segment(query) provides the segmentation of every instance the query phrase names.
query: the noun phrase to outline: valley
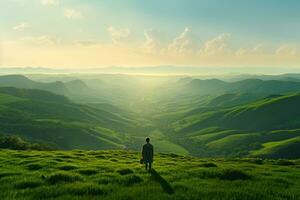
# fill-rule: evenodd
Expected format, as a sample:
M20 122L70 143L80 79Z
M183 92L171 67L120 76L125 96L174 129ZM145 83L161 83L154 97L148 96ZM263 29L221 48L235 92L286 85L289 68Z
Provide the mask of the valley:
M61 75L36 75L32 76L14 75L0 76L1 130L2 135L15 135L29 141L45 144L58 149L130 149L139 151L146 137L151 137L157 152L174 153L185 155L216 157L221 156L230 157L243 156L276 157L285 158L289 157L296 158L300 156L300 151L293 148L299 144L300 128L300 114L297 108L300 102L300 82L285 80L270 80L248 79L235 82L227 82L215 79L202 80L188 77L169 77L118 75L79 75L74 77ZM293 156L290 156L289 149L293 149Z
M26 140L45 144L58 149L85 149L89 150L112 149L127 149L139 151L146 137L151 137L157 152L174 153L185 155L216 157L222 156L231 157L250 156L272 158L296 158L300 157L300 151L293 147L299 145L300 127L300 111L298 107L300 100L300 82L288 80L262 80L254 78L230 82L216 79L199 79L191 77L173 76L97 75L82 75L10 75L0 76L1 131L3 135L16 135Z
M135 0L0 0L0 200L300 200L300 8L300 0L153 0L149 1Z

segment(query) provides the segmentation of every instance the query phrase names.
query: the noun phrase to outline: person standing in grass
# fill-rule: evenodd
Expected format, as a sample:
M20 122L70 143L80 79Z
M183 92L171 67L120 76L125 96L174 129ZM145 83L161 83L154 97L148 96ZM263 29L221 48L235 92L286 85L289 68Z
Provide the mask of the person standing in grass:
M142 156L143 162L145 165L145 169L151 171L153 159L154 151L153 145L151 144L150 143L150 138L146 138L146 144L143 145L142 152Z

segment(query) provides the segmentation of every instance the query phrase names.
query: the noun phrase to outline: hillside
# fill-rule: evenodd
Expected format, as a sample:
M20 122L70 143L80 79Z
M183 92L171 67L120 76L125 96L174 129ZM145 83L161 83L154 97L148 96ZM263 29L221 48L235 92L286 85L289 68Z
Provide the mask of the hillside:
M124 141L120 138L125 137L126 132L133 130L135 126L133 121L100 109L72 103L67 98L44 91L24 89L8 88L0 88L0 118L1 122L0 127L1 133L6 134L14 134L36 142L46 143L55 147L63 149L72 149L76 148L91 149L107 149L123 148Z
M209 101L206 106L213 107L231 107L239 105L243 105L260 99L265 98L269 96L268 94L260 93L262 94L256 93L229 93L221 95L220 95L214 98Z
M79 90L77 91L79 92L83 92L89 89L88 87L83 81L79 80L71 80L73 81L69 81L65 83L65 86L71 91Z
M80 99L80 97L85 96L88 98L96 96L95 95L96 91L88 87L82 80L71 78L71 80L68 80L68 78L58 78L58 80L55 79L51 81L47 81L47 76L36 81L31 79L26 76L20 75L3 75L5 76L0 76L0 87L13 87L23 89L33 89L42 90L61 95L68 96L69 98Z
M281 158L283 157L291 159L296 159L300 157L300 152L299 148L300 142L300 136L293 138L275 142L271 142L265 143L263 144L263 148L252 152L252 155L266 158Z
M182 127L182 132L197 129L208 127L217 126L227 128L231 128L244 130L251 131L258 131L271 130L291 128L295 128L300 127L300 109L297 108L300 102L300 93L287 95L279 96L274 96L266 98L247 104L240 106L209 112L196 112L192 111L186 114L186 118L177 123ZM185 126L185 121L188 122Z
M40 199L102 199L106 200L143 199L200 199L220 199L224 200L239 199L255 200L260 199L276 199L280 200L291 199L300 199L299 183L300 175L299 169L300 165L299 161L279 160L241 159L209 159L179 156L175 154L155 154L154 170L150 173L145 172L143 166L139 164L140 155L135 152L125 151L17 151L1 150L0 155L1 164L0 169L0 198L4 200L17 199L27 200Z
M300 84L298 81L272 80L248 79L243 80L234 82L227 82L216 79L201 80L199 79L194 79L189 82L183 86L186 91L193 93L203 94L238 93L249 93L272 94L278 94L292 92L300 91Z
M32 100L32 101L36 100L46 102L67 103L70 103L70 100L64 96L60 95L57 95L53 93L42 90L24 89L17 88L11 87L0 87L0 92L1 94L5 94L21 98L28 99Z
M299 129L300 125L300 110L297 109L300 102L300 93L294 93L287 95L275 95L256 101L239 106L229 107L217 107L209 109L205 108L192 110L178 117L172 124L169 130L172 134L176 135L175 140L190 151L193 155L208 156L244 156L249 155L273 158L294 158L299 157L299 152L296 147L300 133Z
M0 87L13 87L27 89L37 89L44 90L58 94L67 94L68 92L68 90L63 83L58 81L50 83L45 83L34 81L22 75L6 75L4 76L0 76Z
M70 76L41 76L35 75L33 81L21 76L17 78L38 84L47 85L60 81L67 90L65 97L45 90L20 89L9 87L0 87L0 133L20 136L21 138L37 143L43 143L61 149L119 149L124 148L138 150L146 137L151 137L157 151L177 153L183 155L239 157L244 156L256 156L272 158L283 158L298 157L298 151L294 150L293 146L297 146L296 138L300 136L300 113L298 107L300 100L300 93L288 93L288 91L298 91L299 82L250 79L233 82L227 82L216 79L202 80L187 77L183 78L177 77L145 77L121 75L84 75L76 77ZM7 79L13 80L16 76L6 76Z
M155 95L152 95L152 102L158 102L154 108L154 109L158 109L164 113L177 112L185 112L190 110L201 109L205 107L214 107L219 110L223 107L231 107L246 104L273 95L284 95L296 92L300 92L300 82L280 80L270 80L248 79L232 82L228 82L217 79L208 79L204 80L193 78L189 78L185 77L174 82L170 82L156 89ZM162 113L155 113L159 115Z

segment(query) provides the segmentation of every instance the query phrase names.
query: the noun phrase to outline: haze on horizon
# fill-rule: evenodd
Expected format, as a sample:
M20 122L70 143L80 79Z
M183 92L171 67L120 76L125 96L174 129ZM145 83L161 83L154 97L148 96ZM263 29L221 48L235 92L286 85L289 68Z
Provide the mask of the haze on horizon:
M246 72L252 67L270 67L270 71L275 68L288 69L295 69L300 68L300 28L299 24L300 12L300 2L296 0L267 0L263 1L255 0L250 1L234 0L184 0L164 1L154 0L150 1L130 0L115 1L105 0L100 1L96 0L2 0L0 4L0 67L30 67L73 68L83 69L110 66L188 66L207 67L212 66L245 68Z

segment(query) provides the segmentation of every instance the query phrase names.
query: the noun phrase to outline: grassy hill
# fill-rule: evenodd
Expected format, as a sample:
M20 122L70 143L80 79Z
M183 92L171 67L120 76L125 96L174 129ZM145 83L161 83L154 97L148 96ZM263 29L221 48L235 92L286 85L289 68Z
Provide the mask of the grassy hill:
M12 96L30 100L34 101L34 100L46 102L67 103L70 103L69 99L64 96L55 94L50 92L46 92L43 90L23 89L11 87L0 87L0 93L2 94L6 94Z
M280 141L264 143L263 146L263 148L252 152L252 155L266 158L280 158L284 157L292 159L295 159L300 157L299 144L300 146L300 136Z
M219 107L217 106L210 108L204 107L189 111L176 117L169 129L170 134L174 134L177 142L187 149L194 155L207 156L243 156L248 155L272 158L294 158L299 157L299 151L296 147L298 143L297 139L300 135L299 126L300 128L300 110L297 108L300 102L300 93L293 93L286 95L275 95L253 102L238 106L229 107L223 106ZM232 95L228 95L231 100ZM216 102L214 98L211 102Z
M275 80L246 79L240 81L232 82L227 82L216 79L201 80L199 79L194 79L183 86L188 91L194 93L210 94L223 93L255 93L272 94L276 94L292 92L299 91L300 89L300 83L297 81Z
M300 127L300 110L296 108L300 101L300 93L294 93L289 95L274 96L240 106L224 109L211 111L207 112L197 111L192 111L186 114L185 118L177 123L177 125L181 126L181 131L184 132L202 128L215 126L227 128L232 129L232 128L237 129L251 131L257 131L283 129L289 128L290 129Z
M158 152L170 152L187 155L210 156L247 156L276 157L290 158L290 155L298 155L297 149L293 148L297 143L293 139L300 136L300 112L298 108L300 101L300 93L287 93L293 91L300 91L299 82L281 80L260 80L255 78L231 82L227 82L216 79L203 80L186 77L182 79L178 77L164 77L113 75L84 75L76 77L70 76L51 76L33 77L34 81L22 76L13 75L0 77L0 83L17 87L34 88L39 88L43 90L21 89L6 87L0 87L0 133L20 136L24 139L39 143L46 143L61 149L116 149L125 148L138 150L147 136L152 138ZM52 87L55 83L60 85L65 96L58 95L47 91L55 92Z
M235 106L242 105L256 101L260 99L268 97L270 95L266 94L262 93L263 94L255 93L226 93L228 94L219 95L208 102L206 106L213 107L231 107Z
M22 75L6 75L4 76L0 76L0 87L12 87L28 89L37 89L44 90L58 94L67 94L68 92L68 90L62 82L58 81L50 83L45 83L34 81Z
M17 199L15 200L48 199L102 199L106 200L143 199L200 199L218 199L222 200L241 199L255 200L259 199L282 200L288 199L295 200L300 198L299 182L300 178L300 161L279 160L241 159L210 159L179 156L175 154L156 154L154 164L154 170L150 173L145 172L143 167L139 163L140 156L137 152L125 151L84 151L80 150L72 151L23 151L1 150L0 155L0 198L4 200Z
M86 96L90 98L94 96L96 91L90 88L81 80L72 78L71 80L68 80L68 78L64 78L68 81L63 81L64 79L62 78L49 82L46 77L38 81L33 80L28 78L27 76L21 75L3 75L5 76L0 76L0 87L11 87L23 89L34 89L48 91L55 94L63 95L76 99L80 98L80 96Z
M124 148L124 143L123 139L128 131L135 129L134 121L122 117L101 109L83 105L75 104L68 100L67 98L44 91L12 88L0 88L0 121L1 119L0 129L3 134L17 135L30 140L49 144L62 149L72 149L76 148L91 149L107 149Z
M187 78L182 78L175 82L170 82L157 89L154 96L152 96L152 101L156 102L154 108L164 112L156 113L157 116L164 115L175 117L172 113L185 112L197 109L209 108L207 107L213 108L218 111L225 107L230 107L247 104L272 95L285 95L291 93L300 91L300 83L295 81L275 80L270 80L248 79L232 82L227 82L216 79L206 79L206 80Z

